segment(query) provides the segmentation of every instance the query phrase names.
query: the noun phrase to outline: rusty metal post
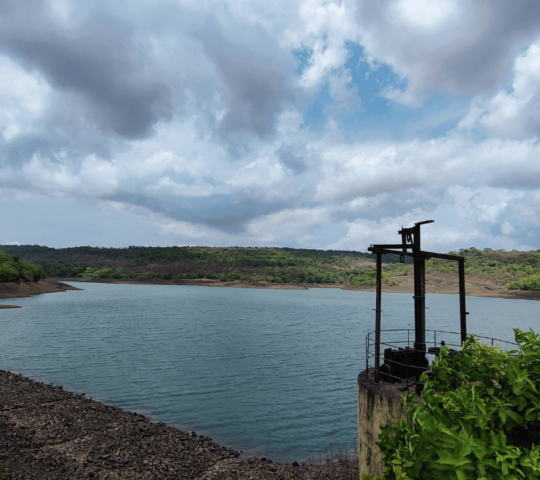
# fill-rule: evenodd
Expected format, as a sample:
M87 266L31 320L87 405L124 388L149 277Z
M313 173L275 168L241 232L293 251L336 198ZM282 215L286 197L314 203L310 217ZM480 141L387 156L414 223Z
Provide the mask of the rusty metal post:
M426 351L425 328L425 260L422 256L420 237L420 225L416 225L413 230L414 242L414 247L413 251L414 255L414 292L415 316L415 337L414 350Z
M465 276L464 257L458 261L459 285L459 290L460 312L460 323L461 339L462 343L466 341L467 335L466 314L467 316L466 307L465 280Z
M376 324L375 353L376 381L379 382L380 366L380 353L381 331L381 304L382 282L382 261L381 254L377 252L376 275Z

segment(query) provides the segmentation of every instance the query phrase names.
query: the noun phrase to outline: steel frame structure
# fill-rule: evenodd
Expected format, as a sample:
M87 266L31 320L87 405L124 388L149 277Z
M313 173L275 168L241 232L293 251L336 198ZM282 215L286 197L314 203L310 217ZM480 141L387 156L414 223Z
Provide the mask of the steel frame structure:
M401 244L383 244L371 245L367 250L377 255L376 272L376 295L375 356L377 379L380 373L381 317L382 269L382 254L389 254L399 255L403 264L405 256L413 257L414 277L415 334L414 350L421 352L426 352L425 299L425 260L432 258L438 258L458 262L461 342L465 342L467 335L466 317L465 280L464 257L460 256L423 251L421 249L420 226L426 224L433 223L434 219L415 223L413 227L401 229L398 233L402 238Z

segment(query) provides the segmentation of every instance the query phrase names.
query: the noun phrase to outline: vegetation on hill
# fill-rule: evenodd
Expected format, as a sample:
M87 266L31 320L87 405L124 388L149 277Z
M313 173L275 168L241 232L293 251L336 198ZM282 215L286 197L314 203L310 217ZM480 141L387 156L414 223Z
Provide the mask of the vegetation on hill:
M19 254L25 259L39 264L49 277L136 278L189 279L205 278L222 280L265 281L275 283L332 283L358 285L375 285L375 258L372 254L352 251L330 251L285 248L219 247L140 247L116 248L80 247L57 249L34 245L4 246L6 253ZM494 281L511 289L540 290L540 251L496 251L471 247L450 253L465 256L466 275ZM383 284L392 285L400 284L400 277L413 274L411 257L405 257L405 264L400 264L398 255L383 256ZM457 262L432 259L426 263L426 274L457 274Z
M461 480L540 479L540 446L537 439L540 434L540 398L538 390L540 383L540 338L533 331L525 332L515 329L517 349L509 352L480 343L470 336L457 356L453 356L448 347L442 347L441 352L431 368L431 372L422 376L425 386L422 393L423 403L413 403L414 394L407 395L405 399L409 420L383 427L378 443L384 456L386 480L403 480L445 478L457 478Z
M450 253L465 257L465 271L466 275L489 279L508 285L508 289L535 290L540 290L540 251L515 251L507 252L503 250L496 251L486 248L482 250L473 247ZM457 272L458 267L456 262L435 259L431 259L426 264L426 273L449 272Z
M2 250L0 250L0 282L12 282L29 281L36 282L45 277L45 274L41 268L31 263L22 260L21 255L19 254L8 255Z
M275 283L334 283L358 285L375 284L375 266L372 254L347 251L329 251L285 248L197 247L132 247L120 249L87 247L60 249L37 246L22 245L5 247L41 265L48 275L52 277L122 278L194 279L198 278L217 279L223 281L265 281ZM383 274L383 281L389 285L394 281L389 276L397 271L407 272L407 265L399 265L391 271L386 268ZM399 262L399 256L391 255L385 258L385 262Z

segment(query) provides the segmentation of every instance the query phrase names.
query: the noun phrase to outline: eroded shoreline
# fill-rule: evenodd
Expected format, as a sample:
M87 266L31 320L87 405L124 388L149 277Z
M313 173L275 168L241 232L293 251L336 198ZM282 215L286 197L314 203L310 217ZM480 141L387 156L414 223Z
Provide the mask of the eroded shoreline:
M41 280L38 282L0 282L0 299L12 299L29 297L46 293L54 293L65 292L69 290L81 290L78 288L53 279L48 279L46 280ZM0 305L0 309L21 308L20 306L14 305Z
M51 278L40 282L0 283L0 299L17 298L27 297L45 293L54 293L80 289L63 282L84 283L93 283L147 285L181 285L236 288L289 290L302 290L322 288L336 288L349 291L375 291L375 287L370 285L330 284L302 283L297 284L285 283L255 282L232 281L226 282L208 279L171 280L157 279L118 279L96 278ZM509 290L505 287L490 280L467 277L466 295L470 296L509 299L540 300L540 292L531 291ZM457 280L447 276L433 275L426 275L426 293L445 294L458 294L458 287ZM398 285L391 286L383 285L383 293L413 293L412 276ZM16 304L0 308L17 308Z
M64 278L60 280L70 282L147 285L184 285L214 287L243 288L255 289L302 290L322 288L335 288L350 291L375 291L375 287L370 285L330 284L302 283L297 284L283 283L257 282L230 281L223 282L218 280L204 279L175 280L153 279L114 279L92 278ZM513 299L540 300L540 292L531 291L509 290L506 287L485 279L467 278L466 295L469 296ZM458 294L458 286L457 279L436 275L426 275L426 293L445 294ZM394 286L383 285L383 293L413 293L412 276L410 282Z
M259 479L295 479L358 478L358 464L354 461L318 465L278 464L264 458L239 459L239 451L220 446L209 438L175 428L162 423L154 423L142 415L103 404L79 394L64 391L62 387L47 385L8 371L0 370L0 474L7 472L7 478L52 479L177 479L224 480L232 478Z

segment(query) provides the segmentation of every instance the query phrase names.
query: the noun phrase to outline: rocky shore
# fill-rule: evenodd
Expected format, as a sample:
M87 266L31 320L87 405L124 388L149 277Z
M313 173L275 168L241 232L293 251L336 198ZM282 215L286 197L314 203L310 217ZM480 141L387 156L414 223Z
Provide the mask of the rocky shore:
M320 465L277 464L266 458L239 459L240 452L220 446L209 438L175 428L162 423L152 423L142 415L97 402L82 395L64 391L62 387L47 385L7 371L0 370L0 479L3 473L7 479L196 479L204 480L247 479L320 479L327 478L358 479L358 461L345 459Z
M19 298L32 296L45 293L51 293L64 292L68 290L79 290L79 288L54 280L46 279L48 280L41 280L38 282L0 282L0 299L11 298Z

